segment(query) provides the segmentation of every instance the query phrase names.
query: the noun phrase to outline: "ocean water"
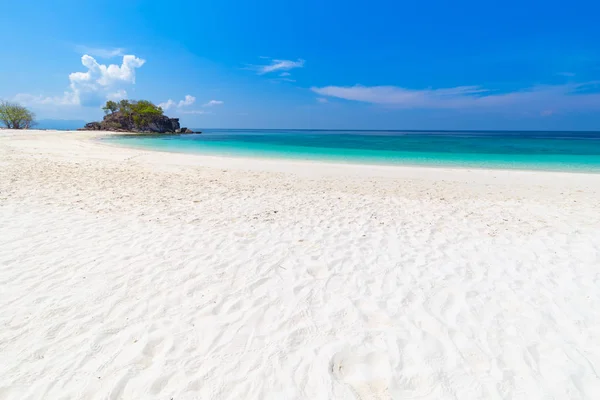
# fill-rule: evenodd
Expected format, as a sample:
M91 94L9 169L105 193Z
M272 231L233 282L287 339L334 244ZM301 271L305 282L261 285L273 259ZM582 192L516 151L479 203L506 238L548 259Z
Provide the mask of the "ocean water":
M102 139L115 144L163 151L250 157L301 159L350 163L437 166L476 168L524 169L593 172L600 172L600 132L537 132L411 131L333 131L311 130L204 130L202 134L175 135L119 136Z

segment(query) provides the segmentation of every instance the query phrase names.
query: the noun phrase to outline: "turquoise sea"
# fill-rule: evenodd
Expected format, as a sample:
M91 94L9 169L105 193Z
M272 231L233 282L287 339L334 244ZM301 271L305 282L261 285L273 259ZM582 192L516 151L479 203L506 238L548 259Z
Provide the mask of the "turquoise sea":
M203 130L203 134L174 135L120 136L102 139L115 144L162 151L250 157L300 159L352 163L462 167L473 168L529 169L590 172L600 172L600 132L525 132L453 131L336 131L314 130Z

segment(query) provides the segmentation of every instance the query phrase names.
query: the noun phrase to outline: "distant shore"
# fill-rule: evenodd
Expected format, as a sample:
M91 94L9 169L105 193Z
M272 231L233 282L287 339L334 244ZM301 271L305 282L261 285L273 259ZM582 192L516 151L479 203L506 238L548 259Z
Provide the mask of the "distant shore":
M596 284L600 249L600 175L584 173L386 166L197 155L135 149L106 144L98 138L117 133L97 132L0 130L0 278L3 287L0 323L0 397L10 398L337 398L470 398L571 398L575 387L581 398L594 398L599 386L600 345L594 333L600 332L600 293Z

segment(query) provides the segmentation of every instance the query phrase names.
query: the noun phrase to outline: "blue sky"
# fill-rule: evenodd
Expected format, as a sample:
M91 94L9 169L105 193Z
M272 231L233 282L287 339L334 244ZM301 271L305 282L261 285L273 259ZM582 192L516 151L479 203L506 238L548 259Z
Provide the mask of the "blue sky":
M3 41L0 81L0 98L22 102L34 110L39 118L92 120L101 118L100 103L109 98L145 98L164 105L167 115L180 117L185 126L201 128L426 129L505 129L600 130L600 3L592 1L452 1L313 1L293 2L271 1L119 1L91 2L56 0L46 2L26 0L4 4L0 24L0 35L11 40Z

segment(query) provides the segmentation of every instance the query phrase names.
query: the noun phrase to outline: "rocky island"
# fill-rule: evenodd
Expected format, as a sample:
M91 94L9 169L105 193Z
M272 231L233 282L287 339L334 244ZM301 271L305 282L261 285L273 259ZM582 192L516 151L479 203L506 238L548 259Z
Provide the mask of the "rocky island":
M179 119L166 117L161 107L155 105L151 102L146 100L121 100L120 102L108 101L103 108L105 115L102 121L87 123L81 130L129 132L140 133L158 133L162 134L169 133L195 133L191 130L184 127L180 127Z

